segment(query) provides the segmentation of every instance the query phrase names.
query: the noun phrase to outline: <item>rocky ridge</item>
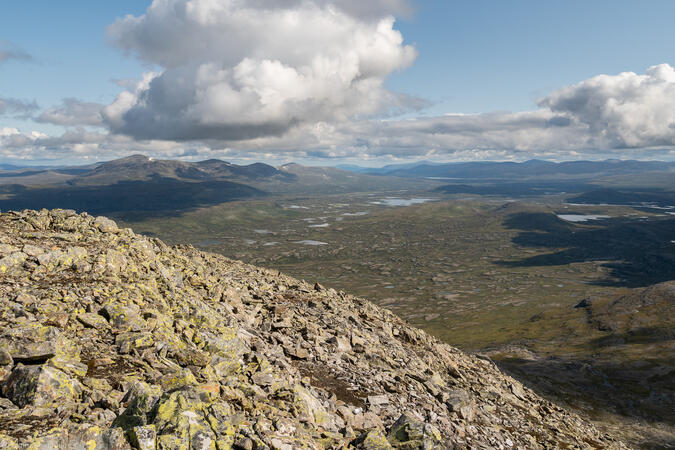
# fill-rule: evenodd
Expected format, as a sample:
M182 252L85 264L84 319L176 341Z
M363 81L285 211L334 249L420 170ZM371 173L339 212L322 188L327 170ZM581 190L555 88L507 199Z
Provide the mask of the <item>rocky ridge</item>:
M109 449L141 448L234 449L357 448L369 449L516 448L623 448L624 444L602 433L576 415L544 399L501 372L491 361L461 352L412 327L393 314L365 300L267 270L183 246L169 248L159 240L137 235L108 219L64 210L0 213L0 449L28 448Z

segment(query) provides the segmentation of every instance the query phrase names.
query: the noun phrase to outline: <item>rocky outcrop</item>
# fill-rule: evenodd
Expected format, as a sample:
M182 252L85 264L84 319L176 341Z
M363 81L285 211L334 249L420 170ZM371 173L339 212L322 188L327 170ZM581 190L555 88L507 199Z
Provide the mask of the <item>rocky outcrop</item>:
M188 247L168 247L158 240L136 235L107 219L61 210L0 213L0 448L152 449L156 448L229 449L361 448L368 449L518 448L621 448L623 444L601 433L575 415L542 398L498 370L492 362L459 351L410 326L391 313L359 298Z

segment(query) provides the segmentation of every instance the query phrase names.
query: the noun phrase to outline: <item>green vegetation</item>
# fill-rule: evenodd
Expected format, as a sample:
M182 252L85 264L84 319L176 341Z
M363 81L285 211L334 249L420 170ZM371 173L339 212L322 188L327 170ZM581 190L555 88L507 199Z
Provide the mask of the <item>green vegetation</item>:
M675 292L643 306L651 285L675 280L675 195L671 168L654 163L579 162L559 165L537 161L521 164L503 163L423 168L425 176L457 176L451 180L437 180L370 175L292 164L276 168L263 165L237 166L215 160L192 163L153 160L139 156L69 171L67 185L19 184L49 179L53 173L6 176L0 187L0 209L63 207L112 216L139 233L156 236L170 244L188 244L368 298L453 345L489 356L520 380L544 394L562 399L605 423L624 425L627 416L640 439L674 425L675 395L667 381L674 372L672 307Z
M636 374L653 375L673 367L671 341L645 343L632 332L625 346L607 345L615 334L589 319L586 309L574 307L587 298L607 301L633 292L635 287L672 279L675 272L673 234L675 219L655 209L647 211L624 206L565 205L563 196L524 198L515 203L506 198L445 196L423 192L400 191L236 202L196 210L177 217L155 218L125 223L141 233L152 234L172 243L191 243L195 246L369 298L455 346L488 354L512 373L547 395L555 395L555 380L570 380L560 385L566 401L607 422L607 413L670 421L674 419L648 400L651 381L631 391ZM393 197L403 199L436 197L433 202L392 208L381 203ZM612 218L573 223L558 218L555 214L604 215ZM646 364L638 364L646 351L655 356ZM609 379L614 389L597 389ZM640 408L626 409L636 401L645 402ZM593 377L578 371L591 366ZM314 241L325 245L305 245L301 241ZM658 323L659 315L652 315L651 320ZM664 387L657 379L652 384Z

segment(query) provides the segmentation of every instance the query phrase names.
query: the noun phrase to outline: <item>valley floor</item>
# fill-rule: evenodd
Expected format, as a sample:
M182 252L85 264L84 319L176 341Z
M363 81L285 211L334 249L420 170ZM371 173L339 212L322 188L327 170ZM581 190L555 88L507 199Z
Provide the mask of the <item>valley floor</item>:
M672 309L674 295L633 313L628 319L607 323L614 299L640 293L645 287L675 278L675 217L657 209L622 206L569 205L561 195L521 199L433 194L429 192L389 191L372 193L274 198L265 200L227 203L172 216L145 217L124 223L137 232L156 236L170 243L184 243L366 297L455 346L489 356L509 372L543 394L565 401L606 426L620 430L631 424L629 438L635 443L658 446L675 443L675 395L671 382L675 366L674 327Z

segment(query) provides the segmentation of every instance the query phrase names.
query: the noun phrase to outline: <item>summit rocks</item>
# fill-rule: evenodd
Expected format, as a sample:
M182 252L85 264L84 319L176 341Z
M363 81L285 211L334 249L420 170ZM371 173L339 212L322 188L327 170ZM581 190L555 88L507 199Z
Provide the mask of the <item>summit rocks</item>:
M64 210L0 213L0 449L45 448L125 449L130 448L251 449L342 448L387 449L505 448L624 448L622 443L601 433L577 416L540 397L499 371L493 363L450 347L366 300L188 247L168 247L159 240L139 236L109 220Z

